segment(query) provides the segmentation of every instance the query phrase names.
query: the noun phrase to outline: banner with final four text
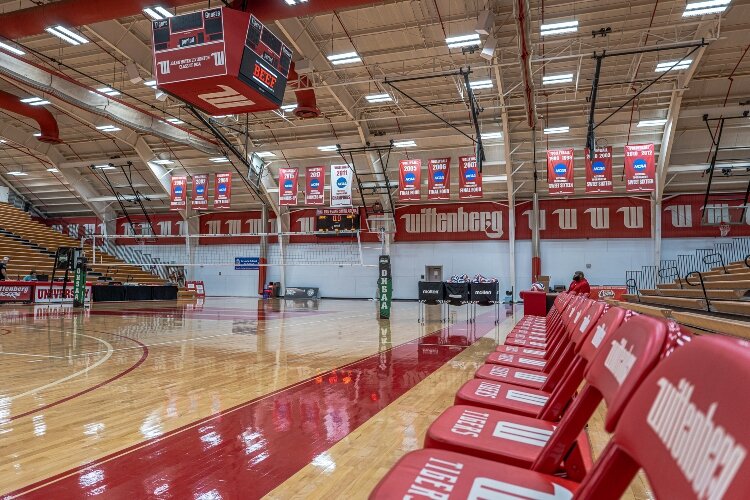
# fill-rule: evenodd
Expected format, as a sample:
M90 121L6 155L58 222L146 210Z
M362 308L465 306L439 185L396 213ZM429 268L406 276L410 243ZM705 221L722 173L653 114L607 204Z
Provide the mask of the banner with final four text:
M612 154L612 146L595 149L593 162L590 157L590 150L586 147L585 152L586 178L586 193L613 193Z
M186 207L187 188L187 176L171 176L171 189L170 210L180 210Z
M231 194L232 172L215 173L214 195L213 206L214 209L229 209L231 205Z
M195 210L206 210L208 207L208 174L196 174L192 176L192 188L191 207Z
M420 187L421 187L421 159L412 159L408 160L399 160L399 201L420 201L421 197Z
M428 159L428 191L427 196L428 200L450 200L450 157L446 158Z
M463 156L459 157L459 199L475 199L483 197L482 186L482 180L481 173L478 172L476 156Z

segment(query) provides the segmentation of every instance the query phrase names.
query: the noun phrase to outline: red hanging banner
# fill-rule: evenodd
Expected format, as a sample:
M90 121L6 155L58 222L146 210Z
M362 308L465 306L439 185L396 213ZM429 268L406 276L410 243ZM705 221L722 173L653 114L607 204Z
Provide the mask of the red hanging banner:
M625 163L624 167L627 192L653 192L655 189L655 166L654 143L649 144L633 145L625 145L624 150Z
M231 202L231 192L232 172L226 172L224 173L216 173L215 176L213 209L226 209L230 208Z
M279 168L279 205L293 206L297 204L298 192L298 174L299 172L297 168Z
M187 176L171 176L171 185L170 210L180 210L186 208L186 200L187 192L186 194Z
M204 210L208 209L208 174L197 174L192 176L192 192L191 207L195 210Z
M428 159L428 200L450 200L450 158Z
M482 188L482 179L477 167L476 155L464 156L459 157L459 199L474 199L483 197Z
M548 190L550 195L570 195L574 194L574 152L572 148L558 149L548 150L547 154L548 184Z
M325 167L309 167L306 169L305 188L305 203L308 205L324 205L325 173Z
M399 201L420 201L421 197L420 189L421 185L421 159L413 159L411 160L400 160L399 165Z
M586 193L613 193L612 156L612 146L595 149L593 162L590 158L590 151L587 147L585 151L586 177Z

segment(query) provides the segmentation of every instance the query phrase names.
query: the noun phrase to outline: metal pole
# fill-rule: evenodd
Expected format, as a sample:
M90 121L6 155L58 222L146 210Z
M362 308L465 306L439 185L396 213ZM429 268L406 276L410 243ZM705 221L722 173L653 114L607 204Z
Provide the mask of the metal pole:
M532 280L536 281L541 273L540 235L539 229L540 225L540 218L538 193L534 192L533 197L532 218Z
M662 233L662 222L661 218L662 206L662 201L652 198L651 208L652 212L652 234L654 245L654 264L657 268L657 273L661 263Z

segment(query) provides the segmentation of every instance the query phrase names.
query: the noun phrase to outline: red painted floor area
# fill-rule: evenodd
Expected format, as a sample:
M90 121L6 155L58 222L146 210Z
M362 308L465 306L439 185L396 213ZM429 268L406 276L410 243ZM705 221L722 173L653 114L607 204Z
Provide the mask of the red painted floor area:
M12 493L27 498L81 498L102 495L115 498L182 498L209 499L260 498L311 462L325 461L324 452L496 326L492 313L479 316L473 326L462 323L380 353L241 405L167 434Z

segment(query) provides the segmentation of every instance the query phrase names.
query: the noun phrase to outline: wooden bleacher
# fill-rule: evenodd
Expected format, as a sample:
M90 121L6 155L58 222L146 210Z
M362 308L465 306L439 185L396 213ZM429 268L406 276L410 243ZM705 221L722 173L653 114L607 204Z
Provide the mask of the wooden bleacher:
M8 273L10 278L21 278L33 270L40 274L52 274L55 251L60 247L80 247L80 241L57 232L44 224L33 220L28 213L8 204L0 203L0 257L9 256ZM92 270L87 278L88 281L96 281L100 275L115 281L146 283L163 283L163 279L150 273L135 265L129 264L113 256L103 252L97 252L96 261L92 263L91 249L83 249L89 260Z

